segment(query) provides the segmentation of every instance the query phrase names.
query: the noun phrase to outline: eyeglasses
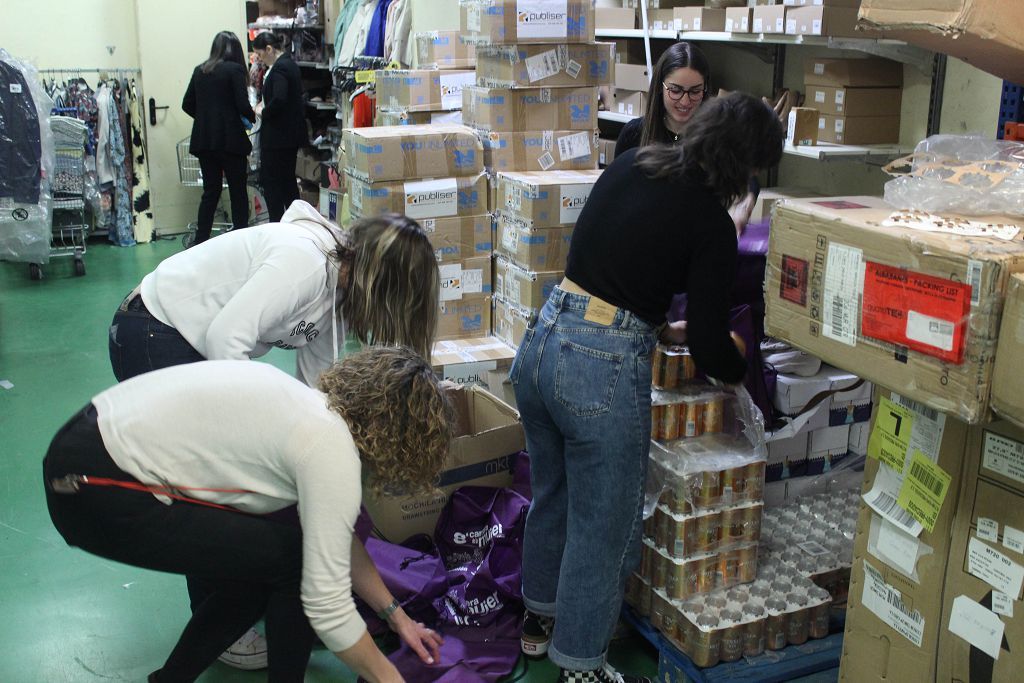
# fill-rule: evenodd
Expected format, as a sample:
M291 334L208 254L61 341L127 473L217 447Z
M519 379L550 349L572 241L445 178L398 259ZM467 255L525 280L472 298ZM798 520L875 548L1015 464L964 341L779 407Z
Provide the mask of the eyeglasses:
M663 82L663 87L667 92L669 98L673 101L678 101L682 98L684 94L688 96L691 101L699 101L703 99L706 93L706 88L704 84L690 88L684 88L672 83Z

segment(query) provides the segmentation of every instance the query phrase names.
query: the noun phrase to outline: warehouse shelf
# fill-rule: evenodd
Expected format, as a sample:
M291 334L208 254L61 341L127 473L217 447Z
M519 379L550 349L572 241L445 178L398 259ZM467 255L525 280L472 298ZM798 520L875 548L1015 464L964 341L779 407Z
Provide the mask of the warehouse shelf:
M643 38L645 32L641 29L602 29L598 28L595 32L596 37L621 38ZM660 39L677 40L679 33L674 30L652 30L648 32L651 39Z
M296 64L301 67L313 68L321 70L330 70L330 65L326 63L307 61L296 61Z
M885 145L844 145L821 143L816 145L794 147L787 145L783 148L785 154L821 161L860 161L866 163L886 163L893 159L913 152L913 148L893 144Z
M631 115L618 113L610 111L598 111L598 119L613 121L621 123L625 123L633 119L639 117Z

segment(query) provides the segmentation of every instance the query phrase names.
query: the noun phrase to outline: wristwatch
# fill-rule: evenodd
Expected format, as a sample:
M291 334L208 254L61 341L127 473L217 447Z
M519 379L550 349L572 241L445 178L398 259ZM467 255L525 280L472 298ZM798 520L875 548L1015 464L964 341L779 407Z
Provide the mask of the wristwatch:
M377 612L377 616L384 621L388 621L393 613L401 606L397 600L398 599L393 599L391 603Z

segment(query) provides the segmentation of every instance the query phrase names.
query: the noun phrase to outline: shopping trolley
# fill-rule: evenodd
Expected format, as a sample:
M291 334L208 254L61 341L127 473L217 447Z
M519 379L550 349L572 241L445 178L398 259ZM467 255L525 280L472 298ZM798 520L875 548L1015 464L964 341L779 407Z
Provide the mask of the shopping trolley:
M254 137L258 134L258 126L248 133L252 143L252 151L248 158L247 186L250 204L249 226L269 221L269 216L261 189L258 182L259 168L258 138ZM178 142L176 148L180 183L186 187L202 187L203 181L199 159L189 152L190 136ZM182 238L182 245L186 248L190 247L194 242L198 224L194 221L187 225L187 231ZM232 230L232 223L225 220L213 222L211 235ZM226 179L222 179L222 187L227 187Z

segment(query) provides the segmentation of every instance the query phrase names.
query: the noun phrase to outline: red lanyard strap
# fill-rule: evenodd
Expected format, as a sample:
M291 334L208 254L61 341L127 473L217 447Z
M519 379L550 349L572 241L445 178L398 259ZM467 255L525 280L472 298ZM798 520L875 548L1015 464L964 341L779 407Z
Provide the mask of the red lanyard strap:
M163 495L173 499L214 508L237 512L235 508L181 495L176 491L198 491L232 493L251 493L251 491L240 489L190 487L178 487L174 489L157 486L151 486L135 481L125 481L101 477L73 474L68 474L61 478L51 480L51 487L54 492L62 494L72 494L77 492L82 485L111 487L150 493L156 495Z

